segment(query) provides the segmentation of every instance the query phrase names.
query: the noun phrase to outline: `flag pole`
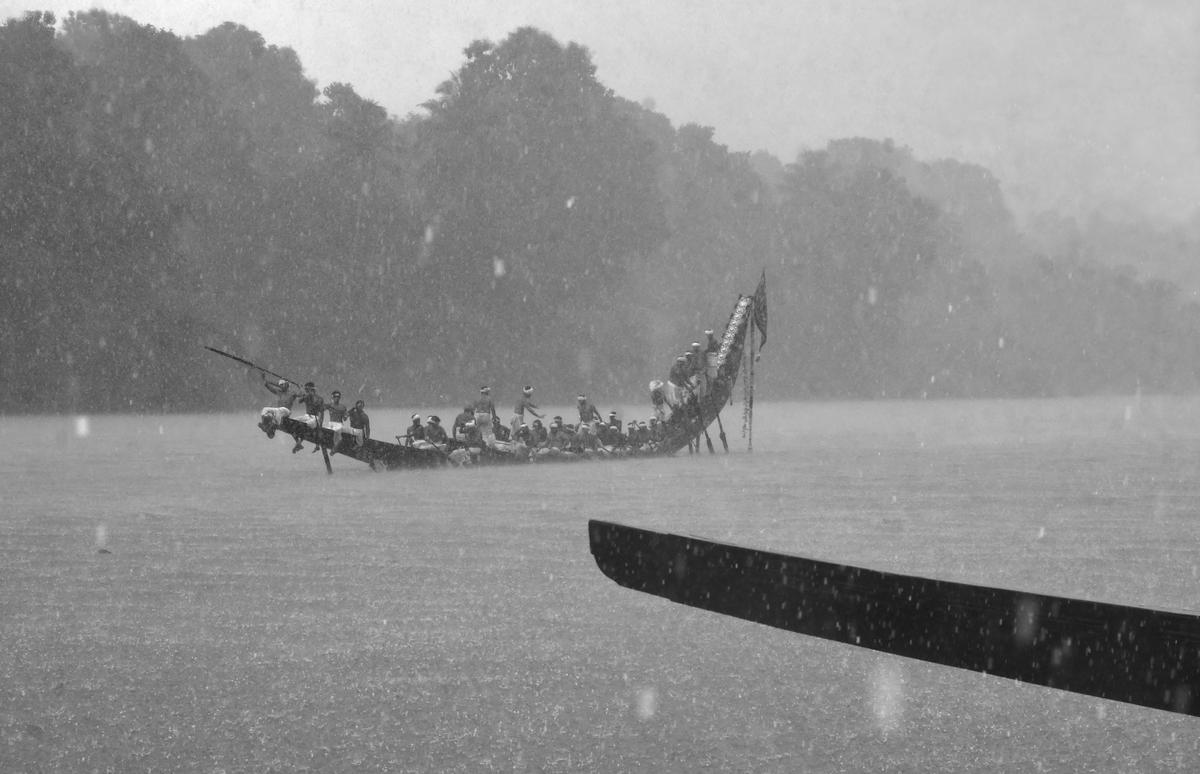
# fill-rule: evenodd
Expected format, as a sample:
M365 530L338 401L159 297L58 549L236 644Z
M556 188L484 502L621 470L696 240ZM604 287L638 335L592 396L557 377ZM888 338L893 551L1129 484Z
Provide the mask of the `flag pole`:
M752 322L750 325L750 355L749 372L748 419L747 423L748 433L748 452L753 452L753 416L754 394L754 372L755 350L755 326Z

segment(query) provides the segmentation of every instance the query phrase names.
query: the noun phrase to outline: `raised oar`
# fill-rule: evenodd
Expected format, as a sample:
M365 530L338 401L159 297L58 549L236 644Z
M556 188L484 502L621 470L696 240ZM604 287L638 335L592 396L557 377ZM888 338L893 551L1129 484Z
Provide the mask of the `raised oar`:
M246 359L222 350L207 346L204 346L205 349L250 367L264 373L286 381L300 387L300 383L262 367Z
M729 453L729 448L727 438L718 412L716 418L719 428L719 437L722 443L725 452Z

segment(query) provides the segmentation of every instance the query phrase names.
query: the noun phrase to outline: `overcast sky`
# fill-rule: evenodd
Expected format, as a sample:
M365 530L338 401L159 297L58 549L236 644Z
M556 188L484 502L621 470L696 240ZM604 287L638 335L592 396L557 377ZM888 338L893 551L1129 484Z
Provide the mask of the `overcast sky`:
M1052 207L1076 213L1112 203L1136 207L1151 217L1181 219L1200 210L1200 3L1195 0L714 0L457 0L450 2L392 0L67 0L0 0L0 16L17 16L30 6L58 13L98 6L189 37L231 19L261 33L269 44L292 47L319 86L342 80L399 117L416 110L462 62L462 50L475 38L502 39L517 26L534 25L564 42L579 42L591 51L599 79L621 96L638 101L648 98L678 126L691 121L714 127L717 141L736 151L764 149L790 163L799 151L843 137L891 138L925 160L952 158L984 165L998 175L1015 209Z

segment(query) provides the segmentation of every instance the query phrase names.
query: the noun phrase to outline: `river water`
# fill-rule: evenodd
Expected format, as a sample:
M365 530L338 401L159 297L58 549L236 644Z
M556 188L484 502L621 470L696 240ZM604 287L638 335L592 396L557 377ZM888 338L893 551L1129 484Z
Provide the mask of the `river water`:
M291 454L288 438L266 439L255 427L256 409L235 415L0 418L0 549L0 770L376 771L1185 771L1200 765L1200 727L1197 720L860 650L690 609L618 587L598 572L588 552L586 521L600 518L889 571L1200 614L1200 398L1120 396L1080 400L759 404L749 453L739 405L722 417L730 454L712 428L715 453L653 460L377 473L337 456L329 477L318 454ZM376 437L402 432L410 409L371 412ZM417 408L453 417L453 407ZM618 406L624 418L644 411Z

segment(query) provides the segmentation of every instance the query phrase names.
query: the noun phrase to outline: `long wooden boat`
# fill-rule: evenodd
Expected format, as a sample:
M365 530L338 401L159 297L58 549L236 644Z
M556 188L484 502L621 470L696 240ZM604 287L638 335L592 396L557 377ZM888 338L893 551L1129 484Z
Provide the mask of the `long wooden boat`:
M685 448L699 450L702 437L710 452L714 449L707 430L731 401L735 385L743 368L753 375L755 329L761 332L764 344L766 336L765 274L755 293L739 296L713 351L705 353L704 369L674 392L675 399L664 413L661 436L654 442L634 448L605 449L596 454L540 453L502 442L467 447L453 439L443 448L430 445L409 445L398 437L396 443L373 438L361 443L348 439L336 439L332 429L322 427L312 428L292 417L285 417L278 423L259 423L259 427L270 439L280 434L323 451L329 471L328 456L330 452L367 464L377 470L421 468L463 464L516 464L673 455ZM235 355L207 346L212 351L242 363L267 375L280 376ZM720 436L727 452L726 438L721 427ZM752 388L747 397L752 412Z

